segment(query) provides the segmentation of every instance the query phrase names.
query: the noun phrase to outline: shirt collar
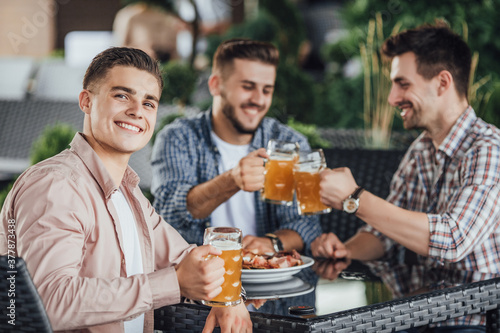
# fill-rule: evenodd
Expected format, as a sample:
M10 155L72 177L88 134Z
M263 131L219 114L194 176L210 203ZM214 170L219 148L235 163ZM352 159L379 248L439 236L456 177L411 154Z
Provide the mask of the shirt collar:
M452 127L450 131L438 148L437 150L442 152L446 155L450 157L456 154L463 144L466 139L468 133L477 119L477 117L472 107L468 106L466 110L461 115ZM435 149L431 138L425 130L419 137L414 148L415 151L426 151L428 150L435 151Z
M78 132L70 143L71 149L75 154L79 156L103 191L107 199L118 189L104 165L99 157L86 140L82 133ZM122 180L122 185L136 187L140 180L137 174L128 165Z
M456 154L456 153L462 146L467 137L468 133L476 121L477 117L472 107L468 106L467 108L458 119L446 137L440 145L438 149L443 152L450 157Z

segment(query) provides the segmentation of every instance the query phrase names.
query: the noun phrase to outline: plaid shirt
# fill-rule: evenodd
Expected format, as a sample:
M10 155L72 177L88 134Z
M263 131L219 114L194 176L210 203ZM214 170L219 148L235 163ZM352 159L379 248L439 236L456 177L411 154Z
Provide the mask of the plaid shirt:
M170 224L190 243L203 244L204 229L212 224L210 217L195 220L186 208L186 197L192 187L210 180L218 175L221 157L216 146L211 139L211 110L199 114L193 118L180 118L160 131L156 137L152 155L152 192L155 197L154 205L156 209L164 218ZM309 244L322 233L318 216L307 217L299 215L296 200L291 207L268 204L260 200L260 194L257 190L254 194L256 211L257 236L262 236L266 233L282 229L288 229L296 231L303 238L306 254L310 253ZM252 151L265 146L270 139L298 142L301 149L306 150L310 149L307 139L302 135L271 118L264 118L254 135L250 147Z
M500 130L476 117L475 113L470 106L460 117L447 136L436 151L427 132L422 133L409 148L392 180L390 194L386 200L404 209L427 213L430 233L428 257L417 257L417 261L428 265L447 266L453 269L486 273L500 273L500 207L499 203L500 157ZM363 230L373 232L383 240L387 252L396 250L399 254L401 247L368 226Z

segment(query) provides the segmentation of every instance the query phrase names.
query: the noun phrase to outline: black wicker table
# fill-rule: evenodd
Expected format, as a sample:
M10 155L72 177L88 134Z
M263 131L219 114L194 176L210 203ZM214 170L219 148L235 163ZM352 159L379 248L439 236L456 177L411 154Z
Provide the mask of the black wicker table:
M368 301L366 305L349 307L345 294L342 298L334 292L321 290L321 284L326 282L322 279L315 292L288 297L269 299L257 310L250 308L254 332L395 332L417 327L431 326L443 322L459 321L466 318L472 322L476 319L485 319L488 332L500 332L498 316L500 316L500 277L470 272L462 274L431 269L422 272L421 268L394 266L376 263L365 265L355 262L339 277L341 288L350 284L364 282ZM155 311L155 329L164 332L201 332L210 308L194 304L179 304L162 308ZM317 297L339 305L346 302L346 308L329 313L317 313L313 316L296 316L287 314L289 306L298 305L314 306ZM301 271L296 276L312 284L317 284L318 278L311 269ZM424 273L423 280L417 283L410 278L409 269L414 272ZM405 286L396 287L402 280Z

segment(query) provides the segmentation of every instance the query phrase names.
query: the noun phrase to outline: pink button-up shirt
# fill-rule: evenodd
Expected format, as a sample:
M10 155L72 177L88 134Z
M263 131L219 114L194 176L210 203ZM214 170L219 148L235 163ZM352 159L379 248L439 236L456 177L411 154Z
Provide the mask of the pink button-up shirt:
M122 233L116 210L111 200L111 194L117 189L100 159L81 134L77 134L71 144L71 148L30 168L20 176L7 198L0 214L0 254L8 254L8 223L15 220L15 254L24 259L44 304L54 330L77 330L81 332L123 332L123 321L145 312L144 332L153 332L153 309L180 302L180 291L174 266L194 247L187 244L179 234L156 213L137 185L140 179L130 167L126 170L120 188L130 205L136 220L142 255L144 272L127 278Z

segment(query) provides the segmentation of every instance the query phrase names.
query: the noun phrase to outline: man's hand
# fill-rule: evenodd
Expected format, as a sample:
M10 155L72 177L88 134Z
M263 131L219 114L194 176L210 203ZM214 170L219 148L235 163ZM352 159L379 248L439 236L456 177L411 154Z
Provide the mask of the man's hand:
M221 286L224 281L224 260L216 256L223 252L210 245L205 245L193 249L176 267L176 271L181 293L181 295L194 300L210 300L219 294L222 290Z
M261 254L268 253L273 253L276 251L275 250L270 239L266 237L258 237L250 235L248 235L243 238L242 243L243 248L250 250L257 250L257 253Z
M264 185L264 158L269 158L269 156L266 152L265 148L261 148L250 153L239 161L238 165L231 170L231 175L233 178L236 185L243 191L252 192L260 190Z
M318 258L322 258L341 259L339 258L351 259L351 253L347 248L338 238L335 234L331 233L324 233L317 237L311 244L311 250L314 257Z
M322 278L330 280L334 280L338 278L339 274L344 270L350 265L351 261L350 259L342 260L334 260L329 259L325 260L317 260L314 264L312 268L316 274Z
M353 193L357 187L357 185L349 168L337 168L335 169L326 169L320 173L321 180L320 183L320 194L321 200L325 205L330 206L338 210L342 210L343 201Z
M212 333L215 327L220 327L222 333L230 333L232 332L237 333L242 332L240 333L252 332L252 322L249 313L244 304L244 301L239 304L231 307L213 307L208 316L202 333Z

